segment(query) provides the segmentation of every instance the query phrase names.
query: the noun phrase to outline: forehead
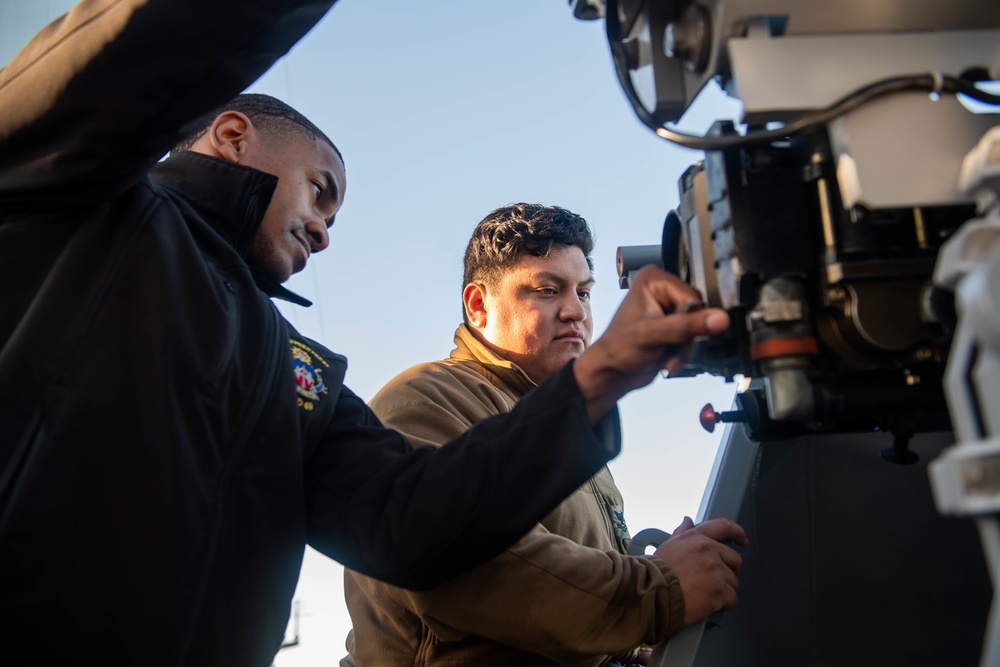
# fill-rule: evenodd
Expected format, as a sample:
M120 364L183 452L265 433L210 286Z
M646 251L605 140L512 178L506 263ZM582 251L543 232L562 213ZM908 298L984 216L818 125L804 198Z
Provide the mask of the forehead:
M526 253L506 272L505 277L514 280L527 280L538 277L553 278L558 278L568 283L577 284L594 280L591 271L583 251L577 246L555 245L546 257L540 257Z
M294 132L288 137L275 141L275 147L285 162L292 163L306 169L330 174L337 185L341 193L346 189L346 171L343 163L335 150L326 141L303 132Z

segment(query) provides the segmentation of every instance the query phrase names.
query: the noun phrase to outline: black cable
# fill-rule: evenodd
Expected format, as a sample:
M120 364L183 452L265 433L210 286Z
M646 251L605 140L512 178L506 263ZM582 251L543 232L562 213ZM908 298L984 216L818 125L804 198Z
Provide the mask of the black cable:
M826 108L804 114L776 129L751 131L745 135L705 136L687 134L665 128L663 122L645 108L639 100L630 75L618 17L617 0L607 0L606 29L615 69L619 82L640 120L659 136L683 147L704 151L719 150L763 144L811 131L878 97L903 91L923 90L932 93L963 94L986 104L1000 105L1000 96L981 90L964 79L935 72L886 78L852 92Z
M658 136L685 147L703 150L717 150L761 144L805 133L825 124L874 99L888 94L916 90L931 92L955 94L960 93L989 104L1000 105L1000 96L988 93L957 77L935 73L928 73L887 78L870 84L851 93L832 105L818 111L807 113L775 129L754 131L744 135L732 135L720 137L704 137L677 132L660 126L653 129Z

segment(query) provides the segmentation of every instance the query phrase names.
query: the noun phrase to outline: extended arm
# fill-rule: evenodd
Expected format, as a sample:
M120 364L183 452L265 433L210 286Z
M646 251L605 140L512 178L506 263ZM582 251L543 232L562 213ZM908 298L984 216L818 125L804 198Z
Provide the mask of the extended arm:
M193 128L201 117L230 99L258 78L327 12L334 0L85 0L40 33L0 72L0 207L14 211L33 206L34 210L55 200L80 205L104 201L134 181ZM43 196L57 190L59 198Z
M307 465L309 535L311 545L348 567L401 586L420 589L433 587L494 555L514 542L618 452L621 444L616 410L592 428L569 365L533 392L532 399L521 401L511 414L485 420L444 447L412 449L403 436L382 427L361 400L346 390L338 402L336 423L328 430L327 445L319 448ZM515 502L501 502L515 487L536 489L536 493L520 495Z

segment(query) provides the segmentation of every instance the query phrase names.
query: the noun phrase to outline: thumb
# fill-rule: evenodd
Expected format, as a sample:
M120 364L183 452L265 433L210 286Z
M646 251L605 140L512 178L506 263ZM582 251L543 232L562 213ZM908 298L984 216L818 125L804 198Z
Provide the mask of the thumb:
M672 537L676 536L694 527L693 521L689 516L685 516L682 521L680 525L672 532Z

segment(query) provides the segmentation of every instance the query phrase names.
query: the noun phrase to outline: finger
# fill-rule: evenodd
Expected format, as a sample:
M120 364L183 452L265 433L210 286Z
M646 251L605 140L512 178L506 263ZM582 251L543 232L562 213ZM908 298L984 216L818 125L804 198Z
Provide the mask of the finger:
M677 305L694 300L702 301L702 295L694 288L676 276L658 267L650 265L640 270L637 274L632 289L637 287L641 290L646 291L657 300L665 312L672 312Z
M694 522L689 516L685 516L682 521L678 526L672 533L671 536L676 536L694 527Z
M712 308L702 312L703 319L701 323L706 335L716 335L724 332L729 328L730 320L728 313L723 309Z
M723 603L727 603L732 595L735 595L739 582L737 577L730 571L723 568L725 573L721 575L717 581L717 587L715 591L714 599Z
M738 586L738 575L742 565L742 556L736 550L724 545L720 545L719 555L723 563L732 575L732 581L729 582L734 588ZM726 580L729 581L728 575Z
M738 600L738 595L735 587L729 586L727 585L720 596L720 600L721 606L715 611L722 611L730 609L734 607Z
M677 277L654 267L648 267L652 270L648 274L649 292L657 301L664 312L669 315L692 315L691 321L698 323L692 330L693 335L713 335L726 330L729 325L729 318L725 311L717 308L703 309L704 297L700 292ZM694 304L698 306L690 311L685 307ZM654 269L659 273L653 273Z
M731 520L724 518L716 518L697 525L693 529L710 538L719 541L730 540L739 545L744 546L748 543L748 539L743 528Z
M694 312L670 314L659 318L650 318L646 324L649 344L662 346L668 349L664 351L666 356L674 356L681 351L672 348L687 343L698 337L705 336L712 336L724 332L729 328L730 320L729 315L723 309L711 308Z

